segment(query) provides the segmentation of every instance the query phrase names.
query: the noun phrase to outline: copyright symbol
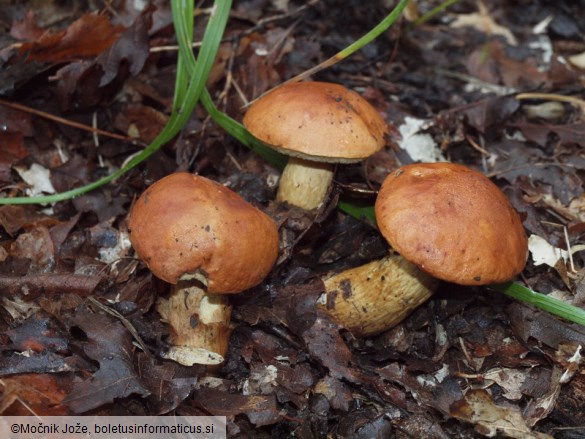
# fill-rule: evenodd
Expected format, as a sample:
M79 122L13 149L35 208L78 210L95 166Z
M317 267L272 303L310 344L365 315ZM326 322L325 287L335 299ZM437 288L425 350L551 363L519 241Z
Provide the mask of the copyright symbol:
M13 424L12 423L11 428L12 433L16 434L17 433L20 431L19 425L17 424Z

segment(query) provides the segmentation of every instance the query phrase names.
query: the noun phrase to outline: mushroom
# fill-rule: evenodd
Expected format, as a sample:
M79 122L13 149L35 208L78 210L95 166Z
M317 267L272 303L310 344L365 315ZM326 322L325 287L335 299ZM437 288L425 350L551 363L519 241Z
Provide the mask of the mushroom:
M157 277L173 285L170 298L158 300L157 310L172 328L172 346L165 356L185 365L222 363L227 349L231 309L226 296L241 292L257 285L268 275L278 256L278 230L273 220L229 189L207 178L186 173L174 173L154 183L139 197L132 209L129 220L130 238L137 255Z
M321 82L298 82L283 85L270 92L253 103L244 116L243 123L253 135L274 149L290 157L281 177L277 194L277 201L284 202L309 210L318 207L326 197L333 179L335 163L350 163L362 161L384 147L387 125L376 109L358 94L338 84Z
M408 164L390 173L381 186L375 205L375 212L379 230L395 251L399 253L332 276L324 281L326 293L319 299L319 305L336 321L357 335L367 335L381 332L395 325L431 296L441 280L468 286L483 285L507 281L522 271L527 260L528 246L526 235L519 216L500 189L484 175L461 165L449 163Z

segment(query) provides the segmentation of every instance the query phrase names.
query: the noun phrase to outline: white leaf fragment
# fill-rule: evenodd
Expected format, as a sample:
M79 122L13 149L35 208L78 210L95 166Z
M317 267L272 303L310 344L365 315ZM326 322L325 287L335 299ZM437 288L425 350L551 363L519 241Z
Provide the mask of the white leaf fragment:
M427 121L410 117L406 117L403 124L398 127L401 138L398 142L399 146L408 153L411 158L415 161L426 162L433 162L446 161L438 145L429 134L420 132L427 128L431 124Z
M535 235L531 235L528 240L528 247L533 259L534 265L540 265L545 264L553 268L561 259L566 262L569 257L568 251L555 247L550 244L542 237Z
M160 353L162 358L172 360L184 366L192 366L196 364L213 365L221 364L224 360L223 356L217 353L201 348L197 348L186 346L171 346L167 352Z
M585 70L585 52L583 52L569 57L568 59L571 64L580 69Z
M451 23L451 27L455 28L468 27L472 27L479 31L489 35L493 35L502 36L510 45L514 46L518 45L517 40L511 31L507 28L496 23L489 13L487 7L479 0L478 5L479 12L458 15L455 20Z
M559 380L560 384L565 384L569 382L573 377L578 370L580 365L583 358L581 354L582 345L578 345L574 353L568 361L568 366Z
M26 190L27 195L32 197L47 194L54 194L56 191L50 180L50 170L34 162L29 169L21 167L13 167L19 175L29 186Z

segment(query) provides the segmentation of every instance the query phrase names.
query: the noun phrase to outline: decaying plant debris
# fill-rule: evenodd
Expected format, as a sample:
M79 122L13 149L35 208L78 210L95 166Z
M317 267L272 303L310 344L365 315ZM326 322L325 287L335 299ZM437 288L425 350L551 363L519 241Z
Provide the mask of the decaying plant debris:
M419 27L404 19L366 48L311 79L340 83L359 92L397 129L390 145L363 163L340 167L328 203L313 213L273 203L279 171L223 132L199 107L181 134L148 161L111 184L75 199L50 206L0 206L0 415L126 414L227 415L229 437L466 438L500 435L517 438L576 438L585 436L585 378L579 352L585 344L585 330L483 288L442 284L436 294L398 326L372 338L357 338L330 321L313 306L323 291L322 276L384 257L389 249L375 228L336 209L338 199L368 206L387 173L408 162L445 159L483 171L503 190L521 215L531 242L531 256L520 280L534 289L583 307L585 294L582 248L585 223L584 34L583 1L481 2L462 0ZM59 192L97 180L120 166L160 132L170 113L176 64L174 32L168 2L150 1L139 11L133 2L5 2L0 10L0 189L3 197ZM169 294L169 285L157 279L136 259L128 238L128 213L135 199L152 183L175 171L195 172L225 184L277 220L282 245L277 265L264 283L233 299L232 332L225 364L209 373L203 366L186 367L160 358L169 345L169 330L154 308L158 296ZM324 60L364 34L386 15L394 2L361 2L236 0L208 86L219 108L240 121L249 100ZM199 39L210 11L202 8L195 19ZM419 12L431 10L439 1L419 1ZM519 99L516 94L539 92L553 96ZM101 129L93 134L63 121ZM38 110L64 120L49 119Z

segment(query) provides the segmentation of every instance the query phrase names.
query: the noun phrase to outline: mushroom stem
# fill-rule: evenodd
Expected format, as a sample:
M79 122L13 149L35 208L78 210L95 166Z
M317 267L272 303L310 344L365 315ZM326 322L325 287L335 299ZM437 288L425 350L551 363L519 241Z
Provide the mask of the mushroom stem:
M173 291L168 299L159 298L156 309L172 328L172 336L171 341L173 345L164 356L186 366L197 364L215 365L223 362L228 346L230 327L231 307L225 295L209 293L199 286L192 285L182 286L180 281L179 285L173 286Z
M372 335L388 329L402 321L406 316L430 297L439 285L439 280L425 273L400 255L390 255L384 258L336 274L324 280L325 292L319 299L318 306L334 320L355 335Z
M317 162L297 157L290 157L288 162L282 174L277 195L277 201L284 202L309 210L316 208L325 200L331 184L333 180L334 172L333 165L329 163Z

